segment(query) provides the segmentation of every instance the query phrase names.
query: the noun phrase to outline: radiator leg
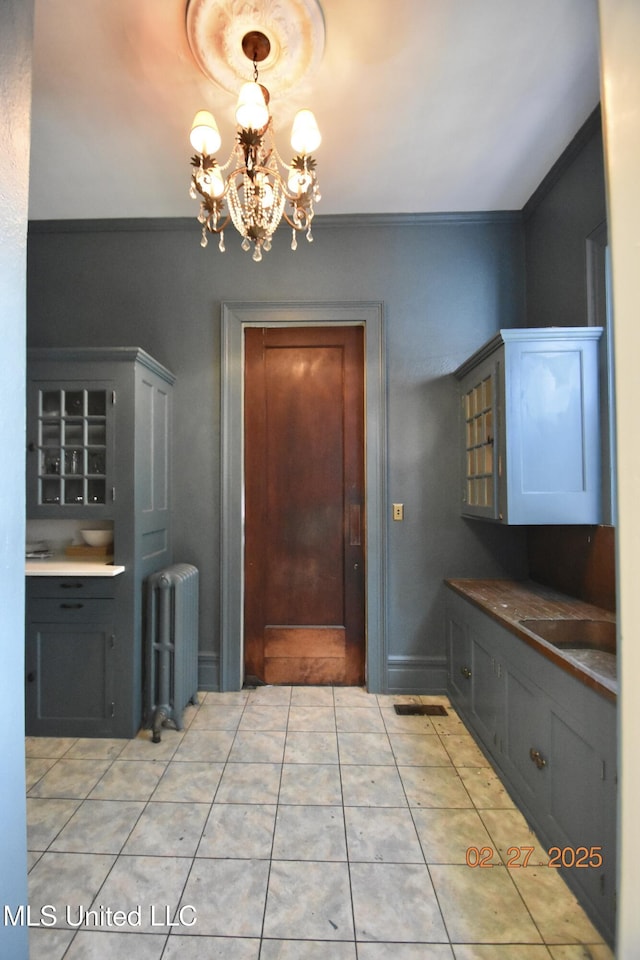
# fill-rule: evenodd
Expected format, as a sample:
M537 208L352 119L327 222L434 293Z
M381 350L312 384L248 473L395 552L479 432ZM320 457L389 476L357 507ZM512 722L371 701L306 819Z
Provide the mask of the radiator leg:
M171 651L170 647L171 639L170 623L171 619L170 613L171 607L170 581L166 576L161 578L159 582L160 598L160 621L158 642L156 646L159 696L159 702L155 709L152 728L152 742L157 743L161 741L161 736L160 732L162 725L166 723L171 714L170 697Z
M157 743L161 742L161 728L168 718L168 710L164 707L160 706L155 710L152 727L152 742Z

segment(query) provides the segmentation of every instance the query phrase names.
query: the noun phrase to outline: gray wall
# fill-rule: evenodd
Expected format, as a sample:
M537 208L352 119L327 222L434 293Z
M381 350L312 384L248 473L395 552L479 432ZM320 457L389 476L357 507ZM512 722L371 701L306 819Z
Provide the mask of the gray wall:
M31 89L31 48L33 4L27 0L4 0L0 5L0 157L0 302L2 306L2 350L0 354L0 448L3 454L0 475L0 503L2 507L0 546L0 661L0 727L4 739L0 762L0 910L8 907L15 913L19 905L26 905L27 893L24 739L24 457L25 443L24 412L26 248ZM27 927L4 924L0 918L0 957L24 960L28 957Z
M615 525L616 515L615 490L616 472L614 443L613 358L612 331L607 320L605 266L607 236L604 158L600 112L598 108L585 124L563 156L542 183L524 210L524 225L526 260L527 326L580 326L592 323L604 327L599 349L600 371L603 524Z
M525 570L524 532L465 521L458 516L457 388L450 372L500 327L524 325L524 248L521 221L517 215L465 217L376 218L317 221L311 246L302 239L296 253L289 250L289 231L283 231L260 265L240 250L237 236L227 234L227 253L220 254L214 242L202 251L196 221L79 224L32 224L29 245L28 302L28 345L140 345L176 373L174 471L174 559L196 563L201 572L201 652L215 658L201 679L215 684L219 613L219 325L221 301L380 301L384 303L388 386L388 499L405 503L405 522L388 524L388 655L406 688L444 689L444 576L524 576Z
M606 219L606 207L603 144L599 109L586 123L556 169L550 173L525 209L526 279L528 325L534 327L549 326L579 326L587 324L587 267L586 240Z

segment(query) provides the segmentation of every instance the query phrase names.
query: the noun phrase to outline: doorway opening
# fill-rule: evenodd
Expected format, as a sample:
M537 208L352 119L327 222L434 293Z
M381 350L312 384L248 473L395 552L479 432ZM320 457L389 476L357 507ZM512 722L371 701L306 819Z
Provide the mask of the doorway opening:
M370 692L384 692L386 688L386 575L385 558L387 534L386 525L386 388L382 305L378 303L328 304L268 304L228 302L222 304L221 333L221 586L220 690L240 690L244 681L245 505L244 418L244 343L246 330L252 327L271 328L361 326L364 331L364 485L366 490L367 536L364 548L365 636L365 683Z
M364 474L364 326L332 326L245 328L244 391L244 481L245 503L244 573L244 651L245 675L273 684L336 685L363 685L365 672L365 581L364 550L366 538Z

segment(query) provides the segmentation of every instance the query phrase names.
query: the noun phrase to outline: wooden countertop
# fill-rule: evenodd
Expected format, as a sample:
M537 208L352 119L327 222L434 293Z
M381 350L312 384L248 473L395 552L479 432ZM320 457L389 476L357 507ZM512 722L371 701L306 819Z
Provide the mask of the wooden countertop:
M25 573L27 577L35 576L56 577L115 577L125 572L125 566L115 565L109 560L92 560L73 558L62 556L54 556L49 558L35 559L26 559L25 564Z
M610 700L617 701L618 681L599 668L597 652L580 651L580 661L569 652L555 647L522 625L520 621L528 619L589 620L601 620L616 622L615 614L605 609L586 603L534 582L526 581L467 579L446 579L445 585L472 603L516 636L567 672L594 689Z

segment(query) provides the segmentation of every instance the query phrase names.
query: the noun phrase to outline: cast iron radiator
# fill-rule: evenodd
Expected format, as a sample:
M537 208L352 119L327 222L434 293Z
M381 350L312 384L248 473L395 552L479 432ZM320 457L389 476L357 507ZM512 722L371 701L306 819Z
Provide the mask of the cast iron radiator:
M198 675L198 599L199 577L198 568L189 564L182 563L172 565L154 573L147 578L145 715L145 726L153 730L153 742L160 742L161 726L173 723L178 731L183 728L182 715L187 703L197 703Z

